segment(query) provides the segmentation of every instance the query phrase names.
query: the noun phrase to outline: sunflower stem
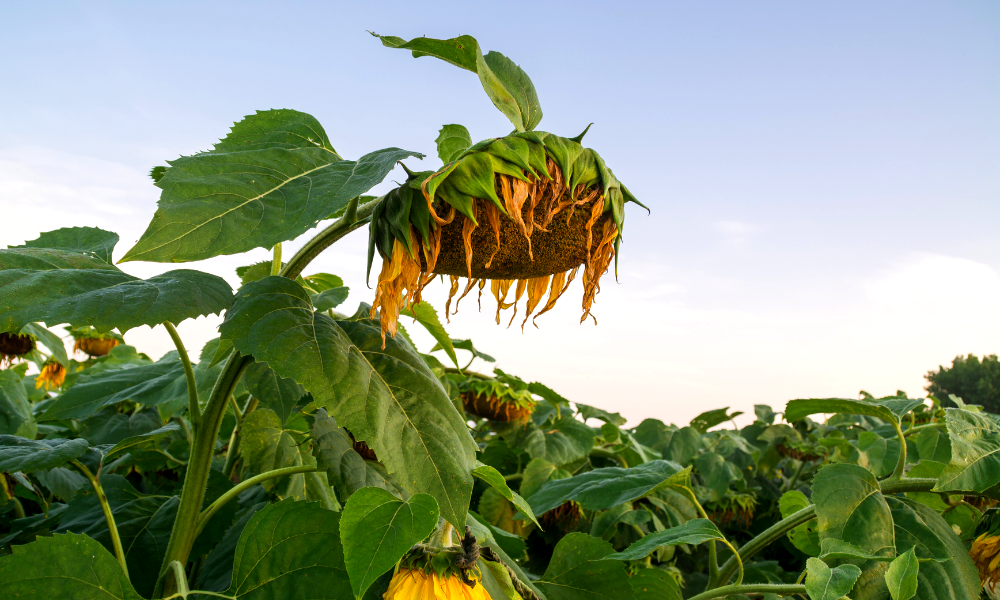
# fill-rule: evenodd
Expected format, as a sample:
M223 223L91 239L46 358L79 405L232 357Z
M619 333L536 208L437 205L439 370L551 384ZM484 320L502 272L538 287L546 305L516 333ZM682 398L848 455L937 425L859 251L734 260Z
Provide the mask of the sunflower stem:
M198 396L197 384L190 359L182 340L174 325L169 321L165 321L163 324L170 336L174 344L182 363L186 379L189 401L189 420L196 431L201 420L201 415Z
M940 429L945 428L945 423L931 423L929 424L915 426L911 427L904 431L904 436L908 437L914 434L933 429Z
M705 600L732 595L765 594L770 593L782 596L788 596L796 594L805 594L806 590L804 585L782 584L751 584L747 585L732 585L715 588L689 598L688 600Z
M94 490L103 511L116 557L126 577L129 577L127 565L122 544L112 511L106 495L99 481L88 468L77 460L73 460L69 462L75 467L87 478Z
M897 464L888 481L899 481L903 478L907 457L907 446L905 436L898 421L894 421L893 424L899 440L900 448L900 452Z
M195 433L180 499L169 542L161 567L161 573L165 572L174 560L186 565L194 542L215 449L215 443L224 415L229 396L233 393L243 373L254 360L249 356L243 356L234 350L226 363L215 384L201 416L201 425ZM357 198L353 198L348 204L342 217L311 239L281 268L279 275L295 280L312 260L324 250L370 220L374 210L382 200L373 201L359 207ZM168 578L159 578L152 597L159 598L173 594L176 590L175 583Z
M273 253L271 269L270 275L275 276L279 274L281 269L282 263L281 256L282 258L282 244L279 242L274 245L273 249Z

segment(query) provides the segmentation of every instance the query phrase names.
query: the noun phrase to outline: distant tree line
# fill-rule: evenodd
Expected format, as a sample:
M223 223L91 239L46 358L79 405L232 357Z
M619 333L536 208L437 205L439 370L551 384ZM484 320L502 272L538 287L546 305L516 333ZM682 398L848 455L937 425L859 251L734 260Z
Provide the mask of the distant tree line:
M936 370L929 371L925 377L929 383L925 388L928 394L938 398L946 406L955 404L950 400L950 394L959 397L967 404L982 405L987 412L1000 413L1000 362L996 354L986 355L981 361L974 353L966 356L958 355L949 367L942 365Z

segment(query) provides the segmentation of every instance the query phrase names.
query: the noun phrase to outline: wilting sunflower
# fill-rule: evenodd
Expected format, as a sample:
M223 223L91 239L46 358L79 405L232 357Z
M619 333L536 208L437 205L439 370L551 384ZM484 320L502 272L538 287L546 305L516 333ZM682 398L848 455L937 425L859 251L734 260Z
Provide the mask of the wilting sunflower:
M429 572L419 569L401 569L393 576L388 589L382 597L386 600L490 600L491 598L482 585L478 584L473 587L468 585L462 581L459 575L452 573L441 575L433 572Z
M516 390L502 382L492 379L469 378L459 384L459 390L466 411L480 417L499 422L526 422L530 417L536 403L531 394L526 390Z
M776 451L783 457L790 458L804 462L809 462L819 460L825 457L825 448L812 446L805 443L793 443L789 440L788 442L781 442L775 446Z
M969 553L977 567L982 584L988 595L993 599L997 594L996 586L1000 579L1000 509L993 508L986 511L980 520L975 533L975 538L971 545Z
M90 326L85 328L67 328L75 341L74 346L74 352L79 351L85 353L93 358L105 356L122 341L121 335L113 332L100 333Z
M20 334L12 332L0 333L0 368L5 364L9 365L16 359L28 354L35 349L35 341L33 337L27 334Z
M582 506L575 501L570 500L557 507L546 512L539 516L539 522L545 529L554 528L566 532L575 529L583 515Z
M535 318L552 309L582 268L583 297L581 322L589 316L603 275L616 255L621 239L625 202L638 202L608 169L600 155L580 144L583 134L572 139L541 132L529 131L483 141L470 147L437 172L412 173L406 183L388 193L374 211L370 228L369 271L376 247L383 260L371 316L380 311L382 335L395 335L400 308L420 301L423 288L438 275L448 275L450 286L445 312L450 315L452 300L459 294L461 277L468 279L458 301L476 287L483 291L487 284L497 303L496 322L501 323L501 311L514 307L509 326L518 312L517 303L526 295L523 326L539 306Z
M55 360L49 360L43 366L35 381L35 388L43 388L47 390L52 390L61 386L65 380L66 370L64 366Z
M741 529L748 529L753 522L754 512L757 503L755 495L744 493L738 493L726 497L719 501L707 504L705 508L711 521L721 528L726 528L732 525Z

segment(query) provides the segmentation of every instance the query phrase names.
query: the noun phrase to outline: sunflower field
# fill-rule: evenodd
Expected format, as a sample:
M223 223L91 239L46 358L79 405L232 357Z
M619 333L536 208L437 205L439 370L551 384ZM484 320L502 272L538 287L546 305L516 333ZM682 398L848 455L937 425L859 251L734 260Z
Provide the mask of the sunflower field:
M621 415L567 399L546 385L497 369L469 368L496 362L470 340L450 338L439 311L421 297L426 285L448 285L444 315L452 315L467 295L494 297L496 323L522 326L551 309L580 276L581 320L589 319L603 277L617 265L628 202L644 208L584 139L537 131L543 113L530 78L513 61L465 36L444 40L377 36L384 46L436 58L477 74L490 100L514 125L510 134L474 143L464 126L444 124L436 141L441 167L415 171L417 152L385 147L353 160L340 157L317 119L295 110L265 110L242 119L212 148L151 169L161 199L146 231L117 264L111 259L119 235L93 227L63 228L0 251L0 598L105 600L168 598L321 599L665 600L795 596L816 600L971 600L994 592L1000 570L1000 421L976 406L896 396L790 400L781 412L757 405L753 423L740 428L727 407L705 412L686 425L647 419L629 428ZM364 225L369 228L368 270L378 281L364 298L352 297L340 277L308 269L314 257ZM181 268L142 280L118 268L123 261L189 262L270 248L273 260L239 268L239 288L210 273ZM199 349L187 348L174 325L210 313L223 315L218 337ZM127 341L129 329L163 326L176 348L155 361ZM401 164L407 180L379 198L367 194ZM284 261L281 247L325 221L331 221ZM405 327L425 327L437 345L418 349Z

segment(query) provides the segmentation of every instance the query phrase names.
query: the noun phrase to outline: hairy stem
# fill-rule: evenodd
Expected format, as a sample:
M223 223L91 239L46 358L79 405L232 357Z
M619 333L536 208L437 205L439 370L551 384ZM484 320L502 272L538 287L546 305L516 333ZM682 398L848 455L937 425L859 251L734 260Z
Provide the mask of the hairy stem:
M173 342L181 360L186 378L189 400L189 419L194 429L197 430L201 417L198 395L197 385L192 366L189 356L175 327L171 322L165 321L163 324L167 330Z
M106 520L115 554L127 579L129 575L124 552L117 527L106 495L98 480L88 468L77 460L70 461L70 463L80 471L88 480L92 486L97 496Z
M274 478L320 470L314 465L288 467L269 471L245 480L230 489L203 511L199 517L196 531L195 538L201 533L211 518L227 503L247 489L264 481Z
M908 436L932 429L942 429L946 427L945 423L932 423L928 424L915 426L909 428L904 432L904 436Z
M281 256L282 258L282 245L279 241L279 243L275 244L273 248L273 255L271 269L270 275L274 276L279 274L281 269L282 263Z
M907 446L905 436L900 426L899 422L893 422L900 445L900 452L898 461L896 466L888 481L898 481L903 478L907 457Z
M201 426L196 430L180 499L171 535L161 568L162 574L174 560L186 564L195 539L215 447L215 443L225 412L226 404L247 367L253 362L253 358L241 355L234 350L217 380L201 417ZM322 231L304 245L281 270L279 275L293 279L297 278L310 262L324 250L368 221L380 200L373 201L359 208L356 197L347 206L343 217ZM152 597L157 598L174 593L176 589L175 584L167 578L160 578Z
M806 593L805 585L781 584L749 584L747 585L732 585L715 588L689 598L688 600L709 600L713 598L742 594L746 595L751 594L765 594L770 593L782 596L787 596Z

